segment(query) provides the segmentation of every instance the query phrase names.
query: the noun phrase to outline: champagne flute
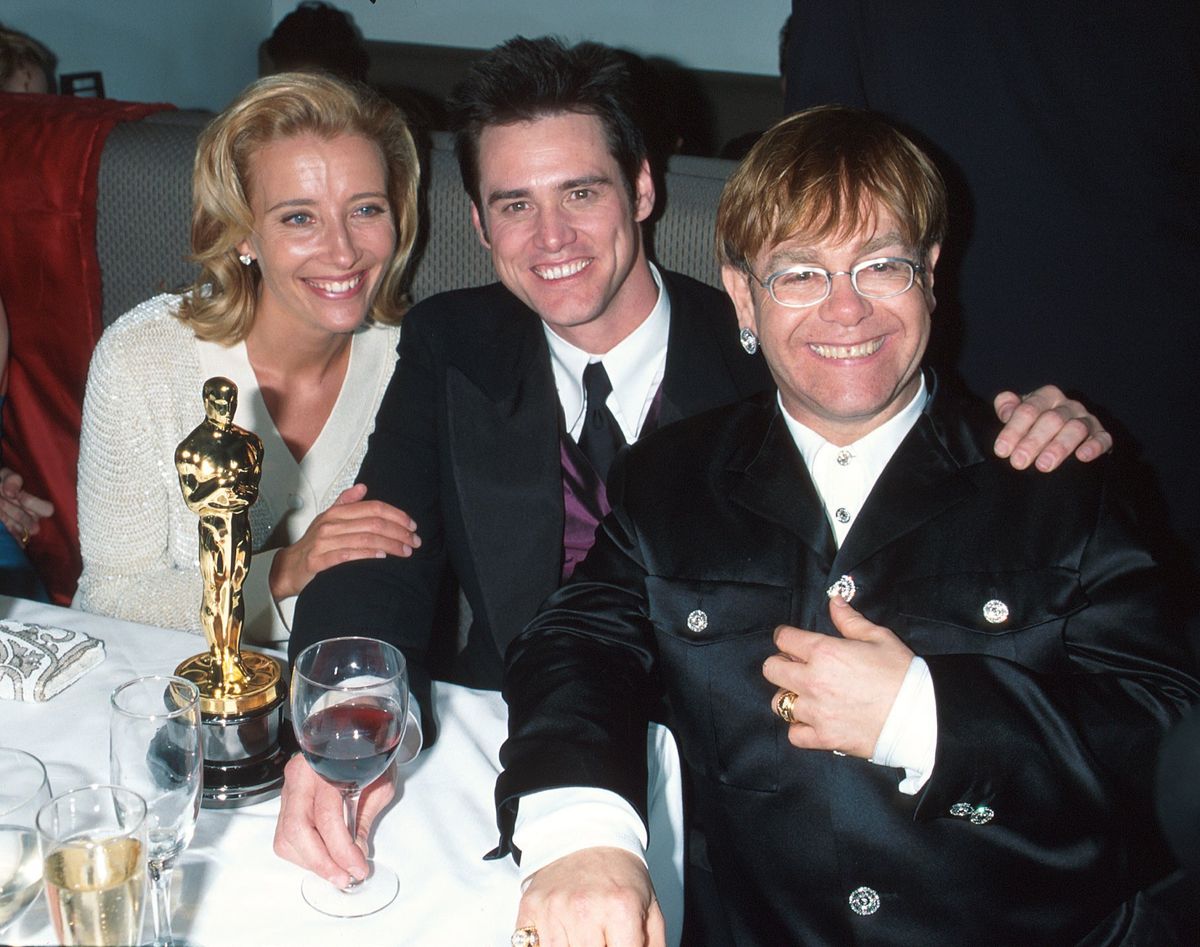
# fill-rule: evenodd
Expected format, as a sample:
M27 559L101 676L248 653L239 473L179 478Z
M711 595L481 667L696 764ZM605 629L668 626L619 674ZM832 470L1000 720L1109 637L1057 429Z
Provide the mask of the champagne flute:
M39 811L36 822L43 863L45 889L50 914L59 942L67 947L90 944L111 947L140 943L144 903L147 846L146 804L139 795L123 787L94 785L56 796Z
M201 743L199 693L194 684L179 677L148 676L129 681L114 690L111 697L110 772L113 783L134 790L145 799L147 807L148 869L152 892L151 902L155 947L168 947L175 943L170 921L170 883L175 861L191 841L200 805L203 761Z
M50 786L44 766L36 757L22 750L0 747L0 773L4 774L0 787L0 932L17 919L36 897L42 882L41 860L38 853L35 820L38 810L51 799Z
M341 792L350 836L355 837L360 791L384 773L394 759L407 723L409 694L405 657L395 648L384 642L363 637L341 637L316 643L303 650L296 660L291 683L291 715L301 749L314 772ZM305 877L301 890L306 901L317 910L336 917L357 917L373 913L389 905L398 892L399 880L391 869L374 864L369 877L340 890L315 875Z

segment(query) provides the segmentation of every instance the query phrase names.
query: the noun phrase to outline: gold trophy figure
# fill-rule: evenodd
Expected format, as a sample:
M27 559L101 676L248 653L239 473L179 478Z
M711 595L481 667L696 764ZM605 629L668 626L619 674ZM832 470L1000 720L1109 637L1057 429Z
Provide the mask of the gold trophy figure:
M249 509L257 498L262 468L263 446L259 436L232 423L237 405L237 387L229 378L208 378L203 387L205 418L178 446L174 458L185 503L199 518L199 563L203 586L199 620L210 651L186 659L175 672L196 684L201 694L201 708L205 726L205 804L224 806L245 804L273 790L279 755L278 725L283 697L280 663L267 655L239 650L244 614L242 587L251 561L252 543Z

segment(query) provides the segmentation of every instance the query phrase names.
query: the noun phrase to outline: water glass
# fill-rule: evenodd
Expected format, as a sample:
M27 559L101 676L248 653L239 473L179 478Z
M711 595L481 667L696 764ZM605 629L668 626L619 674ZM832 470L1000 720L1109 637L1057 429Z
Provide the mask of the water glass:
M42 884L42 866L38 851L35 821L38 810L50 800L51 792L45 768L36 757L22 750L0 747L0 773L3 777L0 787L0 933L17 919L36 898Z

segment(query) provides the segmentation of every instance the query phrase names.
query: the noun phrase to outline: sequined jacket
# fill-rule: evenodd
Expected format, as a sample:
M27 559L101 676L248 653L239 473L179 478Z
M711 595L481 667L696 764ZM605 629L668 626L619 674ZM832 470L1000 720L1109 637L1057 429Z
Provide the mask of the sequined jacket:
M235 423L256 432L264 441L264 462L259 498L249 512L255 553L243 591L246 613L243 641L256 645L286 640L295 599L273 602L267 580L274 551L300 538L314 518L353 482L365 452L377 408L394 370L399 328L371 326L355 336L344 386L320 436L298 464L278 433L263 401L243 342L229 347L199 340L175 316L181 297L163 294L137 306L107 329L93 353L85 395L78 478L79 522L83 567L74 607L156 625L199 632L200 583L196 516L184 505L174 464L174 448L205 417L200 388L207 377L224 374L240 388Z

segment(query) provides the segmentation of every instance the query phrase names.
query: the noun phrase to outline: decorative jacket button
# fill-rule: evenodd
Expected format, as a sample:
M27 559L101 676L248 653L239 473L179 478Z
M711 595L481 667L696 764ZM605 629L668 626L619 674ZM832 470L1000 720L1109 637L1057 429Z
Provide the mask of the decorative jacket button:
M975 810L971 804L964 802L958 802L951 806L950 813L953 817L964 818L970 816Z
M857 590L854 579L849 575L843 575L829 587L826 591L827 596L832 599L836 596L840 596L845 602L849 603L855 595Z
M860 916L868 916L874 914L880 908L880 898L877 892L869 887L863 886L855 889L849 896L848 902L852 911Z
M706 630L708 626L708 616L703 610L695 609L687 617L686 622L688 629L692 632L698 634Z
M994 810L986 806L978 806L970 816L970 822L975 825L984 825L990 822L995 816Z
M1003 602L996 599L992 599L985 603L982 610L985 620L992 624L1000 624L1007 620L1009 616L1009 607Z

